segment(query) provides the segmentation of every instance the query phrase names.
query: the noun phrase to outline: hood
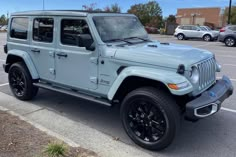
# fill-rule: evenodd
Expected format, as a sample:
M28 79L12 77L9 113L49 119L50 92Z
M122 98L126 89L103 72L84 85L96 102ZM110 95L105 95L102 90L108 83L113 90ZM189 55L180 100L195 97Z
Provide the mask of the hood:
M133 61L134 62L165 67L173 68L177 69L180 64L184 64L186 68L192 65L193 64L205 59L213 56L214 55L210 52L205 50L194 48L190 46L174 44L164 44L157 42L148 42L150 43L140 44L135 44L135 45L119 47L116 52L115 54L115 58L121 60Z

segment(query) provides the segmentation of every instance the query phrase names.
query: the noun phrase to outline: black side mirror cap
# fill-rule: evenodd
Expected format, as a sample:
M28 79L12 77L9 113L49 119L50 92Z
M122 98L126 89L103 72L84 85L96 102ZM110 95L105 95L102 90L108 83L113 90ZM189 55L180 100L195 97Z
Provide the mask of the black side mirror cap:
M85 47L87 51L88 50L93 51L95 50L95 46L94 41L91 35L89 34L82 34L78 36L78 46L81 47Z

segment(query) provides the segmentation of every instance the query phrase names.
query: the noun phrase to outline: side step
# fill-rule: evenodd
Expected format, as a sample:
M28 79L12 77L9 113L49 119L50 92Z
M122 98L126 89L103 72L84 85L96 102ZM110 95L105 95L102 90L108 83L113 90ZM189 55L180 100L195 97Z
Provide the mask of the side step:
M82 93L76 92L78 91L69 90L62 88L61 88L57 86L53 86L43 83L33 83L33 85L37 87L46 89L62 93L73 96L83 99L97 103L102 104L107 106L111 106L110 102L108 100L96 98L97 97L90 96Z

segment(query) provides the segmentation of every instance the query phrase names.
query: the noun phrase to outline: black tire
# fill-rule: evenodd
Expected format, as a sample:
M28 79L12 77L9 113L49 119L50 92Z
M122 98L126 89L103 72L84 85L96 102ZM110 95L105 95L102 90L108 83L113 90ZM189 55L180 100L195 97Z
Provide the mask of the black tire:
M30 100L37 95L38 91L38 88L34 86L33 85L33 80L28 69L24 63L20 62L12 64L9 70L8 78L10 87L12 92L15 96L17 98L21 100Z
M184 40L185 38L184 34L181 33L177 35L177 39L180 40Z
M212 39L211 35L207 34L203 36L203 40L208 42L211 41L212 41Z
M158 89L150 87L144 87L133 91L128 94L123 101L121 107L120 113L122 122L125 130L128 135L135 143L144 148L151 150L161 150L165 148L171 144L180 126L180 110L176 103L175 103L170 95ZM139 117L139 111L140 113L142 108L143 113ZM138 131L141 129L143 131ZM149 112L147 115L147 111Z
M236 39L232 37L227 37L224 42L226 43L224 44L228 47L232 47L236 45Z

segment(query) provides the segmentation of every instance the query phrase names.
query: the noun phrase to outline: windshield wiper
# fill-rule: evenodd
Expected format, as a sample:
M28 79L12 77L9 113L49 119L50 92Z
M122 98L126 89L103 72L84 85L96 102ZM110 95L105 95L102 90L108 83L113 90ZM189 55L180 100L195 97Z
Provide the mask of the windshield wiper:
M125 40L130 39L139 39L145 41L150 41L152 40L142 38L140 37L127 37L129 38L124 38Z
M121 41L125 42L129 44L134 44L131 42L127 41L124 39L112 39L110 40L106 40L103 42L112 42Z

